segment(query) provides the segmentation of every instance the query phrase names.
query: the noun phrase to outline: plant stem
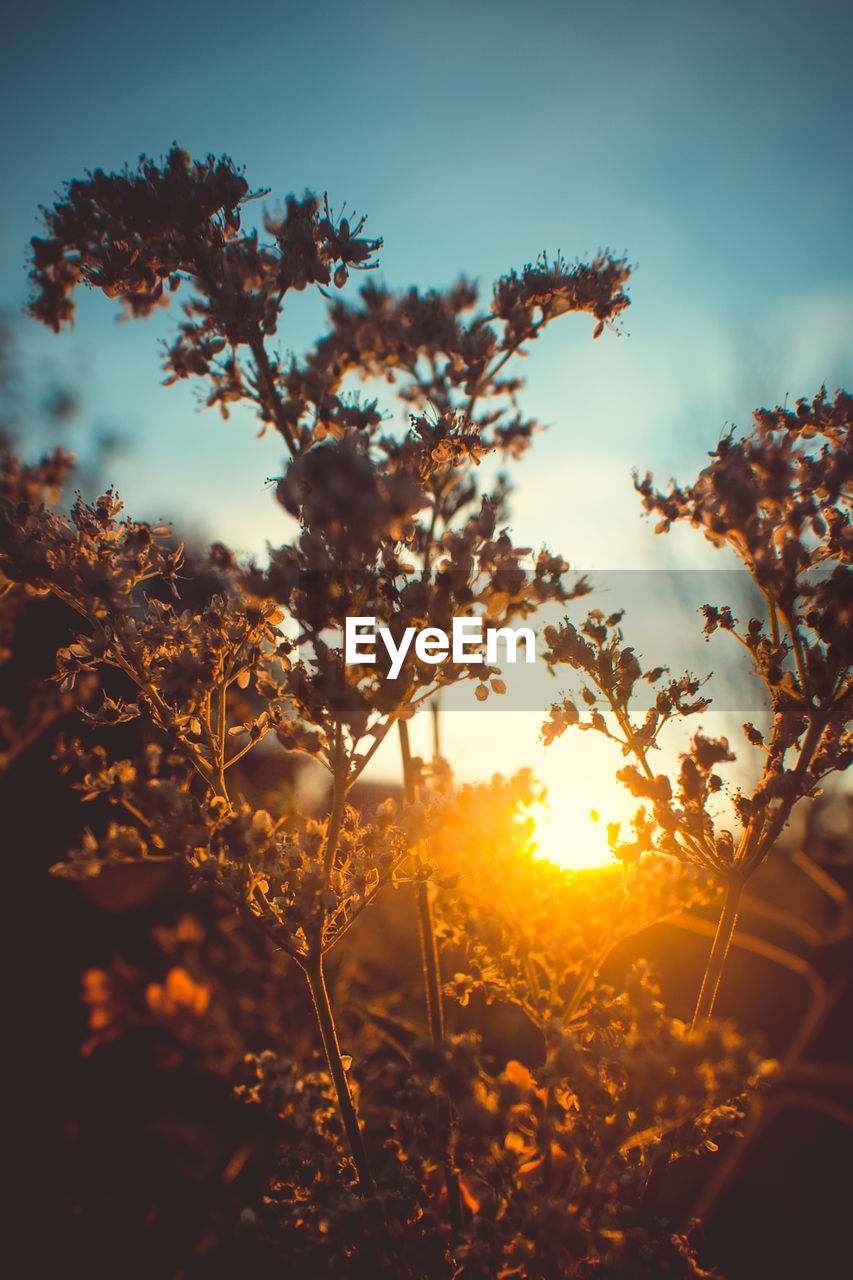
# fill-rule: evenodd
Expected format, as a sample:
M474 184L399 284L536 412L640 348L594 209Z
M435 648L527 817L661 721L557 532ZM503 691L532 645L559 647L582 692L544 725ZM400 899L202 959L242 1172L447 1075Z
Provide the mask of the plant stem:
M324 876L327 886L331 879L348 789L348 771L343 747L342 726L338 724L336 732L333 767L333 797L331 813L328 820L324 847L323 862Z
M444 1041L444 1024L438 952L427 885L421 880L415 887L429 1028L433 1043L439 1047ZM458 1241L462 1228L462 1201L458 1176L452 1165L447 1149L445 1136L445 1150L443 1156L443 1165L452 1238ZM404 794L407 804L415 801L414 775L407 722L401 719L397 722L403 766ZM452 1121L452 1106L449 1099L443 1098L441 1102L441 1122L447 1135ZM422 862L415 852L416 867Z
M426 884L421 880L415 887L429 1027L434 1043L439 1045L444 1038L443 1009L440 982L438 955L430 903ZM414 776L407 722L399 719L398 728L403 766L404 792L406 802L410 804L415 802ZM416 852L415 859L417 867L421 866L421 859Z
M443 1004L440 985L438 953L434 930L431 906L426 884L419 882L416 886L416 897L427 1000L429 1027L434 1042L439 1045L444 1038Z
M433 742L433 751L435 756L440 756L441 752L440 721L440 709L439 696L437 693L430 704L432 722Z
M299 451L290 426L284 414L282 401L276 386L275 377L264 346L263 337L259 331L248 343L254 357L260 380L266 392L276 428L285 440L291 456L295 457Z
M339 1107L355 1165L360 1189L364 1196L376 1195L376 1186L370 1167L351 1094L341 1054L333 1015L325 982L322 952L302 964L311 994L329 1069L336 1091Z
M223 680L218 689L217 704L216 742L217 756L216 762L217 776L217 784L222 794L227 794L225 780L226 725L226 685Z
M704 975L692 1023L692 1029L696 1029L701 1022L710 1017L713 1009L725 962L734 932L744 886L744 880L738 872L730 875L727 885L723 908Z
M366 1196L376 1195L376 1187L366 1153L340 1050L334 1018L325 981L324 964L324 932L327 913L322 908L307 956L299 960L308 983L329 1069L357 1173L360 1190ZM348 787L348 770L344 747L342 724L336 727L333 761L333 789L332 808L328 819L323 854L324 879L328 886L333 871Z

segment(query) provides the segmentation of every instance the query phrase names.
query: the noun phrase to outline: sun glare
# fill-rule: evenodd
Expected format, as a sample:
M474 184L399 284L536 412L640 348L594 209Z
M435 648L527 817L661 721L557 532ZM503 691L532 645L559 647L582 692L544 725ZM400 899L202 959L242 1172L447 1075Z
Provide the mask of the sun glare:
M539 856L567 869L576 870L593 869L614 865L614 859L607 842L606 825L595 810L584 811L576 805L552 800L546 803L537 802L529 808L534 821L533 839Z

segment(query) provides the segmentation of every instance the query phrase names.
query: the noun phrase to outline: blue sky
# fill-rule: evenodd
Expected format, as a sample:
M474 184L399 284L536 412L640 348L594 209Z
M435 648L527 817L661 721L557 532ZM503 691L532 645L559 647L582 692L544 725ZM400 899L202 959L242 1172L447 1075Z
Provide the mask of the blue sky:
M144 153L160 157L175 139L194 155L226 152L246 167L250 184L272 188L270 200L308 187L368 213L371 232L385 237L381 272L389 286L443 286L464 270L484 285L546 249L573 258L606 245L637 263L624 335L591 342L591 324L571 317L555 324L527 365L527 409L551 425L517 475L516 531L520 541L549 543L581 567L617 568L707 560L691 537L654 541L630 489L631 466L690 479L728 421L745 424L757 405L853 383L853 284L850 5L822 0L737 3L449 3L197 4L81 3L23 7L6 18L0 63L5 189L0 215L0 307L16 316L27 298L24 255L39 205L86 168L114 169ZM161 388L157 345L178 319L165 311L143 324L115 324L112 304L93 296L82 300L74 333L58 339L21 318L18 345L32 386L58 376L78 387L89 423L116 427L134 442L113 476L133 513L172 516L255 550L288 532L262 482L282 466L276 440L255 441L251 421L197 412L188 387ZM281 329L282 344L299 352L321 331L320 304L302 298Z

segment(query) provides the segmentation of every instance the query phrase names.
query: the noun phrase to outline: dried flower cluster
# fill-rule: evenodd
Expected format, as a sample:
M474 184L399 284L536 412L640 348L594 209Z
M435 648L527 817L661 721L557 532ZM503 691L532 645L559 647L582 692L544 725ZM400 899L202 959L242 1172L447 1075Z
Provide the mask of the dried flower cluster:
M735 833L713 816L709 802L724 788L717 766L735 760L728 741L695 733L676 780L653 770L651 755L661 729L671 717L695 714L709 704L697 696L700 682L687 676L663 689L641 725L633 723L628 705L638 679L659 683L663 668L643 674L631 648L624 648L619 616L590 615L580 632L569 622L548 632L550 665L567 664L588 678L581 695L591 714L585 723L571 699L555 705L543 732L548 742L573 723L611 736L637 761L618 774L634 795L648 803L635 817L637 842L622 849L625 857L654 842L661 850L710 870L728 889L723 915L696 1012L697 1019L711 1012L745 882L771 853L797 801L818 796L823 779L846 770L853 761L853 634L849 625L853 564L853 398L841 391L830 401L824 388L812 401L798 400L796 410L757 411L752 431L739 440L730 432L720 442L695 485L660 494L649 476L635 482L647 511L661 516L655 531L664 534L675 520L686 520L718 547L730 547L748 571L766 604L765 614L740 624L729 605L705 604L705 636L722 629L741 643L766 687L772 717L769 733L748 722L743 727L746 741L764 755L760 778L749 794L739 789L730 797Z

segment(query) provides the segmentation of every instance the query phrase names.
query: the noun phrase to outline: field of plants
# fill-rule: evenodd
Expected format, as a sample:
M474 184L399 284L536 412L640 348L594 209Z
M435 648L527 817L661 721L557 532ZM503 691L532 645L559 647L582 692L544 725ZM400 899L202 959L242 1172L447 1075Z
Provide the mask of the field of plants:
M181 1280L599 1280L842 1278L849 1270L846 1216L853 1156L851 802L843 780L853 758L853 397L824 387L756 415L744 431L708 424L708 464L694 480L664 487L639 470L635 496L662 536L680 523L740 563L750 602L708 599L696 624L743 677L759 680L764 704L726 738L709 732L704 678L634 647L631 617L569 568L570 550L515 545L509 511L539 424L525 415L522 359L546 328L579 325L605 343L629 307L630 263L607 252L571 263L558 255L510 270L487 292L462 279L451 290L394 292L374 282L383 242L324 198L289 196L278 215L228 158L194 160L176 146L164 160L69 182L32 243L32 316L59 334L71 323L81 285L117 302L131 321L170 303L184 309L163 361L168 382L191 380L214 411L249 405L287 456L275 490L293 536L258 560L180 540L180 526L133 519L114 490L75 498L75 459L63 449L28 457L26 429L5 421L0 478L0 763L13 1018L12 1220L23 1229L14 1274ZM541 712L541 739L572 768L572 748L603 736L633 815L608 827L611 866L573 872L539 857L534 819L542 788L529 770L462 784L442 752L442 701L455 686L497 718L509 675L474 645L459 656L404 639L462 618L533 630L555 694ZM325 332L306 354L284 358L276 334L294 293L320 289L328 303ZM345 661L346 623L370 617L393 639L364 664ZM428 720L435 754L414 754L412 717ZM370 765L396 742L398 774L380 781Z

